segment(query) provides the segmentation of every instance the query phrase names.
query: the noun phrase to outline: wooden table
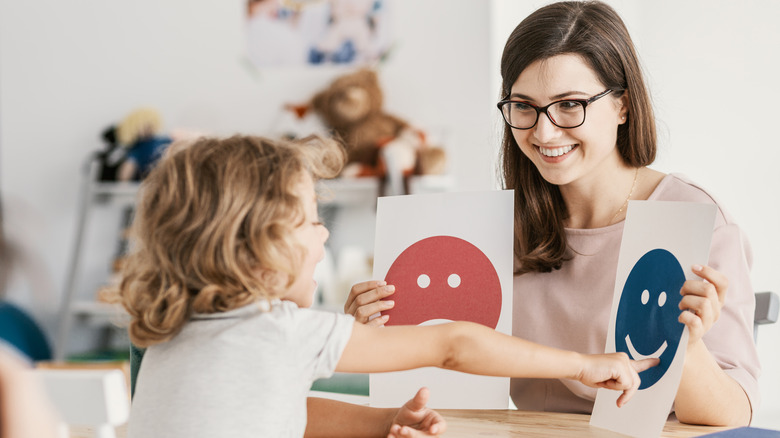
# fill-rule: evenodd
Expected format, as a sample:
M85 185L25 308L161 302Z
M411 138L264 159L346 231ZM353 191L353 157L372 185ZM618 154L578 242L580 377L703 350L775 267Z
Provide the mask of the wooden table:
M471 438L490 437L494 438L527 436L532 437L589 437L610 438L625 437L625 435L589 426L590 415L543 412L531 412L512 410L438 410L447 420L447 433L442 436L449 438ZM693 437L728 429L723 427L712 427L688 425L673 421L668 421L661 436L667 438ZM90 428L72 428L70 438L93 438L93 434ZM126 426L120 426L116 432L116 438L126 438Z
M546 412L533 412L513 410L438 410L445 418L447 422L447 432L444 436L449 438L508 437L528 436L541 437L625 437L625 435L594 427L589 426L590 415ZM661 436L669 438L688 437L693 437L728 429L724 427L693 426L669 420L664 428Z

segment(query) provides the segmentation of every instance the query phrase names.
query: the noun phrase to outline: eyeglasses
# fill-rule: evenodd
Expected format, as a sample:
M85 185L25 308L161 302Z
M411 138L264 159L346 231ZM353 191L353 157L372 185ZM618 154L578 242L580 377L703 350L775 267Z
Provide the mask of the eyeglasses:
M553 102L543 107L539 107L527 102L507 99L499 102L497 106L501 111L505 121L513 128L523 130L532 129L537 123L540 113L545 113L551 122L557 127L567 129L579 127L584 123L586 114L586 107L593 102L615 91L622 90L608 89L588 99L566 99Z

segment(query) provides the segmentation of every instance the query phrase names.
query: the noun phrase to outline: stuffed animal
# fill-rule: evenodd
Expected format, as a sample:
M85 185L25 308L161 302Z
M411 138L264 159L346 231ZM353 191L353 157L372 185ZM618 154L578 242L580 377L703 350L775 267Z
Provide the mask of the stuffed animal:
M159 113L151 108L139 108L127 115L117 126L116 135L118 143L127 149L127 154L125 159L118 170L118 179L123 181L138 180L142 179L162 156L163 152L172 141L169 137L160 135L162 122Z
M443 173L446 156L442 148L430 145L426 141L424 132L413 127L404 120L383 111L383 94L375 71L367 69L362 69L337 78L325 89L316 94L312 100L311 107L331 131L333 135L343 141L348 153L348 164L342 172L342 176L375 176L385 180L388 176L407 179L411 175Z

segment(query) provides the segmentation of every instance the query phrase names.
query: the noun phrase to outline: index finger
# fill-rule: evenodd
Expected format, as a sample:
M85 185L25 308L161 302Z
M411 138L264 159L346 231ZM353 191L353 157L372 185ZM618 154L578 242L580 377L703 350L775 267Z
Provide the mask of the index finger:
M632 366L637 373L639 373L645 370L658 365L660 363L660 359L656 358L648 358L646 359L631 361Z

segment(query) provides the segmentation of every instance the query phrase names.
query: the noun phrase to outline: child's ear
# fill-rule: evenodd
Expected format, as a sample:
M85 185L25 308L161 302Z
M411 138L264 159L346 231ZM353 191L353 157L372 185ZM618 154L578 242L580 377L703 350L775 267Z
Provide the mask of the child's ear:
M255 270L256 274L256 277L267 293L274 295L267 298L280 298L285 294L289 281L289 276L281 272L274 270L263 268L259 268Z

